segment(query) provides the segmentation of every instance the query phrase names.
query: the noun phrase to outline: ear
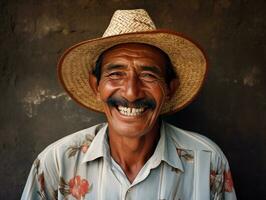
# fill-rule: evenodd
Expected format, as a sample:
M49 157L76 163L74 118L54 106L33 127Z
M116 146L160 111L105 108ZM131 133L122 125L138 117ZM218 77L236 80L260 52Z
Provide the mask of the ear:
M100 100L100 95L98 87L99 87L98 82L97 84L97 79L90 71L89 74L89 84L91 88L97 99L98 100Z
M168 88L167 92L166 99L169 100L172 98L178 88L180 84L179 80L177 79L179 78L174 78L174 80L173 78L167 87Z

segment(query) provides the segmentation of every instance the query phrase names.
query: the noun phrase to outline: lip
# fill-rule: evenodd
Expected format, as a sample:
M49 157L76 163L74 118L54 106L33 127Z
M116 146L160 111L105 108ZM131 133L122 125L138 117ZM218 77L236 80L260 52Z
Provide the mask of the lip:
M117 117L123 121L127 121L128 123L128 121L132 122L140 120L144 120L142 119L146 116L150 109L148 108L144 108L144 110L140 115L130 116L124 115L120 113L117 107L113 107L110 109L112 109Z

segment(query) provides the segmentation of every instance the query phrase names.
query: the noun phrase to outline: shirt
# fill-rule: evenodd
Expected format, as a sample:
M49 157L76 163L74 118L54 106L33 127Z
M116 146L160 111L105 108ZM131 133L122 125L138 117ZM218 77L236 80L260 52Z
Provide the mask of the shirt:
M44 200L49 199L56 200L138 200L142 199L149 200L219 200L223 199L228 200L235 200L236 196L228 163L226 158L217 145L205 137L195 133L186 131L173 126L167 123L162 122L160 130L160 138L153 154L145 164L131 184L121 168L111 157L108 139L108 124L100 124L65 137L47 147L38 157L34 162L21 198L23 200Z

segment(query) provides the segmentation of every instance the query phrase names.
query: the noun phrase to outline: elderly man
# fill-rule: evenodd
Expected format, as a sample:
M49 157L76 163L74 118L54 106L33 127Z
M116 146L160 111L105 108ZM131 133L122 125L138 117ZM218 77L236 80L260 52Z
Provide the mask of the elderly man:
M173 199L192 200L223 199L232 200L236 199L228 163L223 153L213 142L198 134L182 130L162 121L160 116L178 111L191 102L201 87L206 73L206 60L204 55L197 45L184 37L174 32L163 30L157 30L145 10L124 10L116 11L108 28L102 38L85 41L74 46L67 50L59 62L59 76L64 87L71 97L86 108L106 113L108 122L78 132L68 136L54 143L45 149L35 160L21 199L79 199L110 200L143 199L154 200Z

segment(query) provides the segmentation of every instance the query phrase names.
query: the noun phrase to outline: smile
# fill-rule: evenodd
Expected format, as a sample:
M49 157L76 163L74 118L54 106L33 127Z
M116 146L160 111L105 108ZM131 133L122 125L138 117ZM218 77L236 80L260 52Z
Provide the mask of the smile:
M125 107L123 106L119 106L117 107L119 112L123 115L128 116L136 116L141 115L144 111L145 110L144 107L138 108Z

